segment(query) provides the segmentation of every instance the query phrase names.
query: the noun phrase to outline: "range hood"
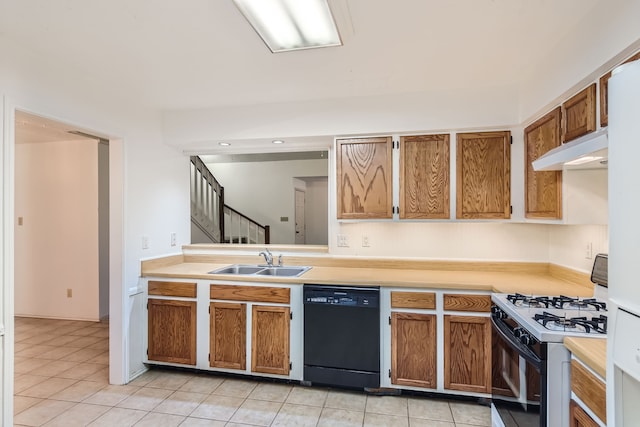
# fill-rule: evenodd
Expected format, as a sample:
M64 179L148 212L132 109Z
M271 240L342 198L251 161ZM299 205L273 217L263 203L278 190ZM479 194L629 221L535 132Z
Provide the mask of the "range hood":
M602 168L606 166L608 153L608 144L607 127L583 136L553 149L549 151L539 158L531 163L535 171L548 171L561 170L565 169L593 168L593 167Z

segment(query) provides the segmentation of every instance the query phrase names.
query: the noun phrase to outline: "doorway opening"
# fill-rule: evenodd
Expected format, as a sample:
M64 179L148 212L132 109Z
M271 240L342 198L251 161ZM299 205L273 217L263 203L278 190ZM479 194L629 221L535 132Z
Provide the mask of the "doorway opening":
M14 283L14 312L16 316L99 321L109 317L109 140L65 124L17 110L15 116L15 170Z

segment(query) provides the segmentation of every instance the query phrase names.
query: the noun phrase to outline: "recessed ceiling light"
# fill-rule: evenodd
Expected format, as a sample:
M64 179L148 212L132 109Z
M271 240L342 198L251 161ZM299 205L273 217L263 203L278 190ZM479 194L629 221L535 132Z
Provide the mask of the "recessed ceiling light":
M330 9L327 0L234 0L235 4L272 52L279 52L293 50L343 45Z
M282 140L273 140L272 143L275 144L282 144L285 142Z
M219 145L222 146L230 146L231 144L227 142L219 142Z

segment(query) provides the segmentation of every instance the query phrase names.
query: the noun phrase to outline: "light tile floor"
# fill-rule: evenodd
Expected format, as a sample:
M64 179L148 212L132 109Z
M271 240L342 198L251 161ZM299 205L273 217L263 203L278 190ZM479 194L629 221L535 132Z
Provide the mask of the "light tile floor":
M491 426L489 407L476 404L411 396L373 396L362 393L273 382L240 379L201 373L152 369L125 386L108 385L108 323L16 318L14 425L20 426L164 426L354 426L458 427Z

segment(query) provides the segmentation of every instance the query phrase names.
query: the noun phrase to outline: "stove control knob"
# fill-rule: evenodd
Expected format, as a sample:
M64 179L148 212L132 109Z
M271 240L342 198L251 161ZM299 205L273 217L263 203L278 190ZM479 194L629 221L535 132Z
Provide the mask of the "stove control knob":
M520 336L519 338L522 344L529 346L528 345L532 344L533 341L531 336L526 332L523 331Z
M496 306L492 306L491 311L494 316L499 319L504 319L508 317L507 315L503 310Z
M526 345L530 345L533 341L533 340L531 336L524 328L520 327L515 327L517 328L514 328L513 332L516 338L522 343Z

